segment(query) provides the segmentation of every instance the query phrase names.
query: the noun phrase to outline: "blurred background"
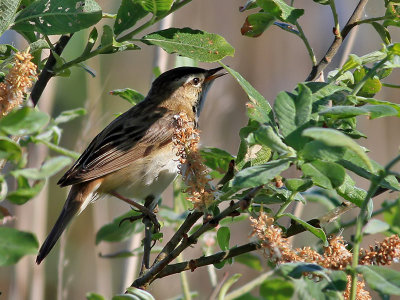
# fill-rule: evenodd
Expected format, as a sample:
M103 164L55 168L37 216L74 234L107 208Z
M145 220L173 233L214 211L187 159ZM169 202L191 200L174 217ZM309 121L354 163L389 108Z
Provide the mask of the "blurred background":
M86 292L96 292L108 298L130 285L137 274L137 259L100 259L98 253L106 254L125 249L134 249L140 245L140 235L125 243L101 243L95 246L95 234L100 227L128 210L129 206L113 198L93 204L77 218L62 239L41 266L34 264L35 256L23 257L16 266L0 268L0 299L85 299ZM271 27L259 38L250 38L240 35L240 29L248 13L238 11L246 0L194 0L167 20L172 27L189 27L222 35L236 50L235 56L223 61L239 72L272 104L277 93L283 90L289 91L306 78L311 69L311 63L305 47L299 38L276 27ZM89 114L63 126L62 146L81 152L96 134L119 113L128 109L130 104L117 97L108 94L111 90L130 87L146 95L150 86L156 53L156 47L141 45L144 51L131 51L110 55L105 55L91 59L86 64L98 74L94 79L80 68L73 68L70 78L57 77L51 80L40 100L38 107L56 117L63 110L85 107ZM202 145L221 148L235 155L239 144L238 130L247 123L245 104L248 98L233 78L226 76L217 81L209 93L200 121ZM53 225L64 203L67 191L56 186L60 174L50 180L40 195L23 206L10 208L17 217L15 227L35 233L41 243ZM382 164L386 163L398 153L400 141L399 129L400 119L393 117L369 121L365 118L360 118L361 129L369 138L360 142L370 150L370 157ZM333 40L333 20L329 6L321 6L309 0L296 0L294 6L305 9L305 14L299 20L319 60L323 56ZM363 25L345 40L342 49L327 69L328 72L343 63L344 48L360 56L380 48L381 40L371 25ZM168 299L181 293L179 274L155 281L149 289L156 299ZM187 274L191 289L200 293L199 299L208 299L212 289L206 267ZM76 33L63 55L68 60L81 53L89 31ZM237 265L217 270L218 280L225 274L243 273L238 286L259 274L245 266ZM342 28L359 1L352 0L335 0ZM231 245L245 243L249 239L250 227L242 222L232 228ZM46 148L36 146L31 149L29 157L31 166L39 166L46 155ZM400 103L399 90L383 88L376 98ZM364 17L383 16L381 1L369 1ZM14 43L20 49L25 47L21 38L12 32L7 32L2 42ZM115 13L121 1L106 1L99 1L104 12ZM165 58L160 65L162 72L174 66L176 56L160 53ZM294 239L295 246L309 245L313 238L307 233L303 233ZM183 253L185 259L202 256L201 243ZM316 205L315 210L306 209L301 218L308 219L323 213L323 209ZM395 71L386 82L400 84L399 72ZM163 203L170 206L172 190L168 188L163 197ZM399 29L393 28L392 40L399 42ZM359 187L368 188L367 182L359 179ZM163 229L165 242L172 233ZM387 193L380 197L380 201L393 197ZM159 30L156 25L148 29L145 33ZM344 232L345 239L349 239L352 230ZM57 295L57 286L62 288L62 295ZM199 64L203 67L210 68L217 65Z

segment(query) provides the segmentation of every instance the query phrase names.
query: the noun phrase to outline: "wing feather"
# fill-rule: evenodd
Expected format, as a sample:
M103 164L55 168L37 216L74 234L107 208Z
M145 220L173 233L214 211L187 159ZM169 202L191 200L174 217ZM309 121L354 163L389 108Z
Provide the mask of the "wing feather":
M142 104L142 102L129 110L109 124L105 129L96 136L73 166L69 169L59 181L58 184L62 186L70 185L96 179L123 168L141 158L150 154L152 149L162 147L172 141L174 126L174 117L173 113L165 108L150 107Z

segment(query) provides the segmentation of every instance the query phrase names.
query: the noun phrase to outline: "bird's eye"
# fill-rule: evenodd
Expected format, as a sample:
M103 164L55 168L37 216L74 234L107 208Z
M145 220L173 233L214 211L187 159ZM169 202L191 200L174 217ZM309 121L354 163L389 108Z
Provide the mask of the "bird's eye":
M200 81L200 79L196 77L195 79L194 77L193 81L192 79L193 85L198 85Z

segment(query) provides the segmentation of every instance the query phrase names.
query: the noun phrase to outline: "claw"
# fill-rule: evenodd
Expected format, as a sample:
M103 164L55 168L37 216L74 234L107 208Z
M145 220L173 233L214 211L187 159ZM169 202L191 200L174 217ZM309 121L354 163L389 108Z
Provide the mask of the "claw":
M138 220L143 218L146 215L142 214L140 215L128 217L125 218L120 221L119 226L120 227L123 223L123 222L127 221L131 221L129 222L132 223Z

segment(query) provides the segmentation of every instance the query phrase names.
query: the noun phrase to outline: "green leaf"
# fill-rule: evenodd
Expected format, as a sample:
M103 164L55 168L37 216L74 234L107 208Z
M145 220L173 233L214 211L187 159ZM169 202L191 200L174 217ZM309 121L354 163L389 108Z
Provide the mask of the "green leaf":
M143 7L138 0L123 0L119 8L114 25L114 31L115 35L118 35L123 32L123 31L133 27L136 23L136 22L145 17L149 13Z
M309 137L322 142L329 146L339 147L343 147L347 148L351 150L361 158L367 165L368 169L373 170L371 162L361 146L357 144L357 143L347 136L339 131L333 129L321 128L310 128L303 131L303 136Z
M372 22L371 24L377 32L384 43L387 45L391 44L391 38L390 33L386 27L381 24L377 22Z
M15 15L20 4L21 0L4 0L0 2L0 37L5 32L13 21L14 21Z
M342 158L346 151L345 147L335 147L329 146L320 141L313 140L307 143L304 147L299 153L299 155L306 160L311 161L317 160L330 161L337 161Z
M128 298L134 300L155 300L155 298L148 292L139 288L129 287L126 292L129 295L137 296L133 298ZM115 300L117 299L113 299L111 300Z
M117 89L110 92L111 95L115 95L119 96L125 100L127 100L130 104L135 105L139 102L143 100L144 100L145 96L135 90L134 90L130 88L125 88L123 89Z
M346 173L344 183L336 189L337 193L342 197L347 200L355 204L360 208L362 204L366 197L367 193L366 191L362 189L355 186L355 183L353 179L347 174Z
M303 276L304 272L305 273L319 272L324 271L324 268L316 264L299 262L294 262L296 263L284 263L278 266L276 270L278 272L284 276L289 276L297 279Z
M6 199L15 204L20 205L24 204L28 201L35 197L42 189L46 181L42 180L37 182L31 186L29 186L29 184L21 186L18 186L18 189L14 191L8 193Z
M26 255L32 254L36 254L38 250L38 242L36 238L32 233L20 231L16 229L7 227L0 227L0 266L4 266L14 264L19 261L19 259Z
M301 170L303 171L304 175L310 177L314 183L314 184L323 188L329 189L336 188L342 185L346 176L344 168L340 165L333 162L328 162L317 160L308 163L306 163L301 166Z
M271 126L261 125L255 132L251 133L247 139L249 141L254 140L253 144L259 144L264 145L277 152L281 154L289 154L290 156L294 156L296 152L294 149L286 145L274 130Z
M117 42L110 26L104 24L103 29L103 33L101 39L101 44L99 47L101 55L102 54L110 54L118 52L120 52L128 50L138 50L141 48L129 41L119 42Z
M372 97L380 91L382 87L382 84L378 78L374 77L375 78L368 78L360 90L357 94L357 96L370 97Z
M218 300L222 300L225 299L225 296L230 287L236 282L237 282L242 275L243 274L235 274L228 279L226 281L222 286L220 290L220 292L218 296Z
M74 109L61 112L61 114L54 119L54 123L57 125L69 122L76 118L77 118L86 114L86 110L83 108L76 108L78 109Z
M1 176L0 174L0 202L4 200L6 198L8 191L8 187L7 182L2 174Z
M36 31L47 35L63 34L75 32L89 27L100 21L102 17L102 11L100 6L93 0L84 0L80 1L72 0L40 0L34 2L30 5L21 11L15 20L13 29L28 32Z
M267 28L274 24L276 18L272 15L268 13L262 12L258 12L260 13L255 13L248 16L247 17L244 23L241 28L241 34L250 37L257 37L261 35Z
M11 112L0 120L0 132L12 135L19 136L31 134L36 132L43 128L48 122L50 118L47 114L36 109L25 107L24 108L17 110Z
M374 234L387 231L390 227L389 224L378 219L371 219L365 226L363 230L364 234Z
M221 149L217 148L206 147L208 148L201 149L201 157L202 157L204 161L203 162L205 165L213 170L217 171L221 174L225 174L228 170L229 166L229 164L234 157L229 153Z
M136 300L155 300L155 298L148 292L144 290L138 288L130 287L128 288L127 289L127 294L135 296L139 298L133 298Z
M85 56L89 54L95 45L96 42L98 38L98 32L96 28L97 27L93 27L89 34L87 43L84 50L81 55L81 56Z
M368 115L368 111L363 107L343 106L335 106L326 109L320 112L319 111L319 115L325 116L338 119L356 117L354 116L363 115Z
M227 227L220 227L217 232L217 239L220 249L223 251L229 250L230 233L230 229Z
M99 294L94 293L90 292L92 293L87 293L86 295L86 299L89 300L107 300L104 297Z
M276 126L272 109L268 101L247 81L236 71L220 62L221 65L227 70L229 74L235 78L235 79L246 93L251 103L248 106L248 112L249 118L255 120L261 124L266 123L270 124L272 126Z
M292 178L290 179L284 179L284 182L286 187L289 191L296 192L303 192L313 186L313 181L309 179Z
M152 14L156 16L160 16L164 14L169 11L174 1L172 0L139 0L140 3L145 10L152 13Z
M272 279L268 279L263 282L260 286L260 294L264 299L273 300L282 300L291 299L294 293L294 287L292 283L292 282L282 279L278 278L274 278Z
M340 160L336 161L342 166L358 175L367 179L371 181L373 177L378 176L380 170L384 171L382 170L385 168L373 160L370 161L373 167L373 172L367 171L367 166L364 161L360 159L357 155L350 151L346 151ZM395 177L391 175L387 176L381 181L380 185L390 190L396 191L400 190L400 185Z
M374 119L389 116L395 116L399 113L397 113L397 109L393 107L390 105L364 105L363 108L368 111L370 120L371 119Z
M387 295L400 295L400 272L394 270L387 267L379 266L358 266L356 269L357 272L362 274L364 279L368 284L370 288L377 291L382 294Z
M10 173L15 177L21 176L30 179L38 180L47 178L52 176L70 164L73 160L69 157L63 156L58 156L49 159L42 165L40 169L30 168L15 170Z
M306 230L310 232L320 239L323 242L324 246L328 246L328 243L325 232L321 228L317 228L304 221L297 217L292 214L288 213L285 213L281 215L284 216L286 216L290 218L303 226Z
M18 143L9 138L4 136L0 136L0 159L4 159L13 161L17 164L19 162L22 156L22 151Z
M354 54L350 54L348 59L343 66L341 70L342 74L343 73L350 70L362 65L362 61L361 58Z
M400 7L399 3L395 0L396 1L387 1L386 8L385 16L389 18L383 22L383 24L384 27L393 26L400 26Z
M397 111L397 116L400 117L400 105L396 103L393 103L388 101L380 100L372 98L356 97L357 101L364 102L376 105L382 105L389 106L393 108Z
M387 222L390 226L390 232L397 234L400 234L400 199L396 199L398 200L395 200L395 205L391 206L392 203L388 201L386 201L382 204L382 208L386 210L383 213L383 217L385 222ZM392 206L390 208L387 207Z
M233 186L242 188L255 187L269 182L273 179L283 171L289 168L291 161L290 159L282 159L251 167L243 169L235 175L233 182Z
M98 244L102 241L112 242L123 241L127 239L132 235L139 230L141 230L142 226L138 226L138 222L140 222L140 220L134 223L131 223L127 220L121 223L123 219L140 215L140 213L132 210L126 213L121 216L114 219L111 223L107 224L100 228L96 235L96 244Z
M282 0L256 0L257 3L264 11L269 13L277 18L282 21L294 24L296 23L298 18L304 14L304 10L302 9L297 9L293 7L288 5Z
M204 62L214 62L220 60L225 57L234 55L234 48L222 37L216 34L212 34L204 31L189 29L191 28L170 28L165 30L154 32L143 37L142 41L147 44L152 45L157 45L169 53L174 53Z
M296 149L301 149L307 140L301 136L301 132L306 128L309 127L309 121L311 116L312 104L313 102L311 90L304 84L299 84L298 89L298 95L286 92L281 92L278 94L274 104L274 110L280 125L281 132L285 138L286 143Z
M263 270L261 258L258 256L252 253L244 253L234 258L235 262L237 262L245 265L252 269L256 270L261 272Z

